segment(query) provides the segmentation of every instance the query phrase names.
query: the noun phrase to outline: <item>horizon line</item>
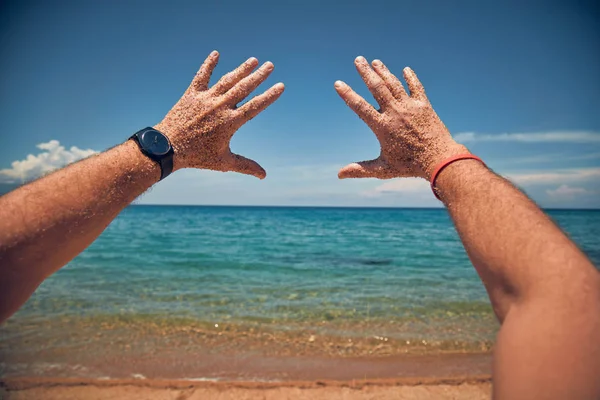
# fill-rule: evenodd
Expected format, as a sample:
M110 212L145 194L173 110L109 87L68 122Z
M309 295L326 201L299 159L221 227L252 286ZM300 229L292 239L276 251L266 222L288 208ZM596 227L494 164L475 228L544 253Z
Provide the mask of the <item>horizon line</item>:
M346 206L324 205L238 205L202 204L161 204L145 203L141 204L137 203L130 203L127 207L135 206L168 207L207 207L252 208L327 208L350 209L400 209L435 210L444 210L447 208L441 206L437 207L401 206ZM543 210L583 211L600 211L600 208L583 208L563 207L539 207Z

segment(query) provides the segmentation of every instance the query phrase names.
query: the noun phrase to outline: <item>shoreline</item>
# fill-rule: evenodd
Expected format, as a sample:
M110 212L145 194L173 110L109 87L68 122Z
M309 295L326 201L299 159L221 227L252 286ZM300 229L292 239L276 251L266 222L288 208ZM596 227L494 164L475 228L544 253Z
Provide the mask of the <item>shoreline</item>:
M404 340L384 337L336 338L318 335L316 331L302 332L298 336L275 330L238 330L227 323L211 329L189 326L109 325L101 328L96 324L85 326L67 323L60 328L46 327L44 337L30 328L27 335L21 329L11 330L16 336L6 335L0 347L0 379L88 379L109 380L138 378L142 380L169 380L235 382L291 382L338 381L425 378L454 378L491 375L492 350L485 345L480 351L443 348L431 341L425 345L416 340L407 347Z
M36 377L0 378L0 388L10 391L25 390L40 388L92 386L101 387L130 386L159 389L215 388L269 389L274 388L300 388L305 389L327 387L346 387L360 389L370 386L388 387L399 386L444 385L455 386L465 384L482 384L491 383L491 375L474 375L473 376L443 377L379 378L381 379L326 380L265 382L245 381L203 381L180 379L104 379L70 378L44 378Z
M137 382L167 381L208 382L227 384L236 384L242 382L253 382L253 384L284 385L295 382L380 382L387 381L405 383L416 379L432 382L451 380L463 381L469 378L491 377L492 353L464 353L442 354L347 357L313 356L267 356L249 351L233 354L202 352L187 355L178 351L149 353L133 357L126 355L72 360L67 364L51 358L42 363L35 357L17 360L8 360L1 366L4 370L0 379L7 382L33 381L86 382L90 381L111 382L132 379ZM8 371L11 364L25 366L21 371Z
M134 357L153 351L184 349L188 352L233 355L241 353L259 353L265 357L288 356L305 356L356 357L484 353L492 350L496 324L492 316L477 314L473 317L464 316L440 318L425 320L411 319L348 321L317 321L311 324L238 323L217 321L218 323L177 317L167 318L142 316L133 318L117 316L99 317L67 317L28 322L26 318L10 321L0 329L0 355L6 359L41 350L47 357L62 352L62 359L68 361L87 353L103 355L107 352ZM69 358L64 356L68 347Z
M0 379L0 398L7 400L18 400L34 398L43 398L47 400L70 398L71 399L109 398L119 400L143 398L148 400L171 399L184 399L188 400L208 398L245 399L276 399L297 398L313 400L338 399L443 399L458 399L473 400L488 399L491 394L491 377L488 375L474 376L456 377L423 377L342 381L330 380L271 382L232 381L216 382L181 380L150 380L128 379L105 380L68 378L14 378Z

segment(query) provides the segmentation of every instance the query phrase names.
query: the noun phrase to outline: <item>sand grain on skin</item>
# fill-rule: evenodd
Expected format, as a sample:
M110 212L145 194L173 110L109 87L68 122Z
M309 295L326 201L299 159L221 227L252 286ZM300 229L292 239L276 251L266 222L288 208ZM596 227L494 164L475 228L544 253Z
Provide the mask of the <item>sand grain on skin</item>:
M264 93L253 98L238 108L237 104L241 102L253 92L270 74L274 68L272 62L267 62L253 72L259 61L252 56L236 69L223 77L209 89L208 82L220 55L215 50L208 57L181 98L155 128L167 135L174 149L174 170L185 168L197 168L224 172L233 171L255 176L261 179L267 174L257 162L231 152L230 141L239 128L269 106L283 93L284 86L281 82L273 86Z
M337 80L335 87L342 98L372 130L380 142L380 156L375 159L351 164L340 170L339 178L355 178L372 177L382 179L388 179L400 177L418 177L429 179L438 162L455 155L469 153L467 149L453 140L449 131L434 110L426 95L423 87L414 72L408 67L404 69L404 76L411 93L406 92L401 83L380 60L374 60L373 69L363 57L358 57L355 61L356 68L380 106L380 110L376 110L345 83Z

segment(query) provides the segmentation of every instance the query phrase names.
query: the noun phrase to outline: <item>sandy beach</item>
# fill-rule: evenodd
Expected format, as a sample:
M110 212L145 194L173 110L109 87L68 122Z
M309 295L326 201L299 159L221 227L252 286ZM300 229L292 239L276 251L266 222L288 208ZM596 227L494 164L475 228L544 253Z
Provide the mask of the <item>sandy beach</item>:
M96 378L72 377L77 374L83 375L91 372L80 365L69 371L60 371L57 365L44 371L45 376L4 376L0 381L0 399L173 399L411 399L489 399L491 389L491 353L481 353L422 355L401 355L389 357L268 357L246 353L233 356L198 354L193 357L170 359L163 356L159 362L149 357L145 360L121 359L110 367L114 376L130 376L130 378ZM161 376L188 376L193 373L201 378L166 379ZM36 368L29 367L30 375L34 375ZM217 374L222 378L204 378ZM133 369L139 373L130 374Z
M409 378L394 380L317 381L296 381L273 383L239 382L200 382L177 380L153 380L149 381L133 380L114 380L108 381L96 380L24 378L0 381L0 399L7 400L43 399L47 400L106 399L143 399L154 400L235 399L239 400L250 399L309 399L313 400L328 399L376 399L380 400L393 399L464 399L473 400L490 398L491 386L489 375L480 377L440 378Z

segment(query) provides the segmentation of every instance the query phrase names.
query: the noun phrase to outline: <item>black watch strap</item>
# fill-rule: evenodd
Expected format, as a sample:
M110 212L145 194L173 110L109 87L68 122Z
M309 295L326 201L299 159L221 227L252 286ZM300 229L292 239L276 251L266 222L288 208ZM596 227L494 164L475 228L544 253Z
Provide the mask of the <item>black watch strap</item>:
M174 153L172 149L171 150L171 151L162 158L159 161L161 169L161 175L160 180L164 179L165 178L172 173L173 169L173 157Z
M163 133L151 127L147 127L137 132L129 138L132 139L137 143L143 153L151 159L159 164L161 168L161 175L160 180L165 178L172 173L173 169L173 161L174 151L167 136ZM145 148L144 144L140 140L141 135L149 131L153 131L157 132L165 138L169 144L169 151L164 154L156 154Z

